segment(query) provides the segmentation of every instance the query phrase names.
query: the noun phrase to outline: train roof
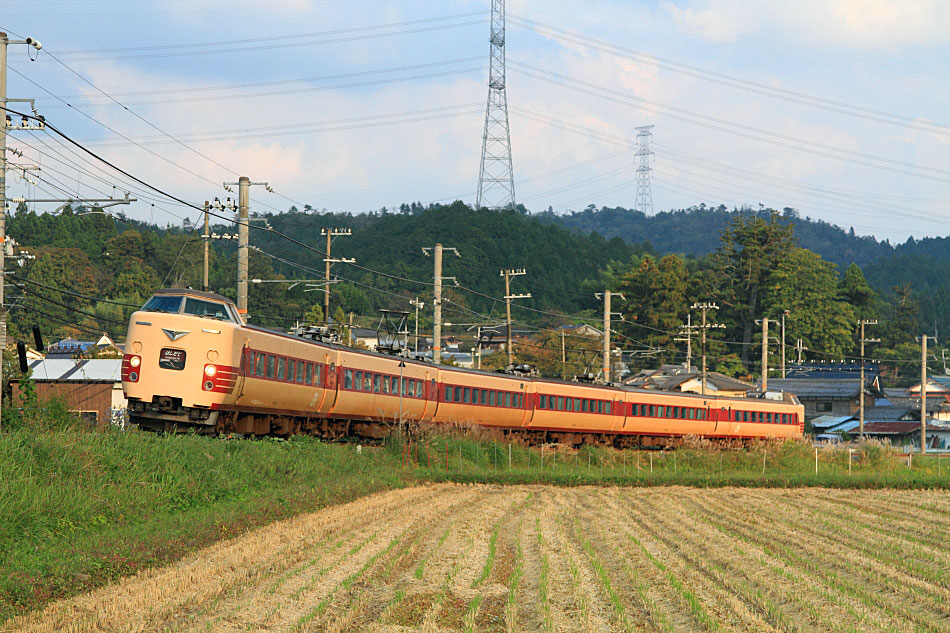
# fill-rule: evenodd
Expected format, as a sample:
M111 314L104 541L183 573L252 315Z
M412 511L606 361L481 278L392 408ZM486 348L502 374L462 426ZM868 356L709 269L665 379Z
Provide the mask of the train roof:
M492 371L465 368L448 365L439 365L440 371L451 371L497 378L520 379L527 381L548 383L569 386L602 389L656 396L673 396L698 399L711 399L741 402L757 402L765 399L760 397L734 397L710 394L705 395L701 394L677 392L669 392L618 385L609 385L570 381L556 378L536 376L523 376ZM319 341L293 334L260 326L247 324L242 326L256 331L272 334L338 350L390 360L400 360L410 364L426 367L434 367L430 361L398 356L367 350L348 347L344 345ZM783 398L782 400L769 400L767 401L790 403Z
M200 298L209 299L227 303L234 304L233 300L227 297L215 293L187 288L168 288L156 290L153 295L188 295Z

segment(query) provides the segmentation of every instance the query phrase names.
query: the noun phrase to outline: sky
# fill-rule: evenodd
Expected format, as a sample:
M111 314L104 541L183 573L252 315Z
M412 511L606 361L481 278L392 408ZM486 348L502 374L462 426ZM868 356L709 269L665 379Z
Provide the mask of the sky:
M942 0L906 2L883 0L662 0L654 2L508 0L506 37L508 98L516 199L532 211L576 212L590 205L636 207L637 126L652 125L651 188L654 212L702 204L782 208L896 243L914 237L950 235L950 43L950 14ZM40 53L20 44L9 46L8 98L34 98L37 110L66 135L141 180L192 203L231 196L221 185L243 175L274 188L254 187L251 210L264 212L308 204L319 210L363 212L413 202L475 201L487 93L490 0L395 1L383 0L5 0L0 29L43 42ZM48 131L13 131L7 145L24 153L13 162L40 165L40 172L11 172L8 195L32 198L105 197L130 191L139 201L126 208L128 215L162 224L197 218L196 212L129 180ZM56 204L35 203L36 210L55 210Z

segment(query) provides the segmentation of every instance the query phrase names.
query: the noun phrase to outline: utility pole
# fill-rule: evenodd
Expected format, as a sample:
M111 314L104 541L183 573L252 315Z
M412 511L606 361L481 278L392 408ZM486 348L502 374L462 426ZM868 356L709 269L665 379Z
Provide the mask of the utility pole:
M768 366L768 329L769 319L764 317L761 321L762 323L762 349L761 362L762 366L761 371L761 389L763 393L767 390Z
M442 279L451 279L455 281L455 277L443 277L442 273L443 263L443 251L448 250L454 252L457 257L462 257L456 248L445 248L441 243L437 243L434 248L423 248L423 253L428 257L430 249L433 251L434 267L434 286L433 309L434 318L433 331L432 361L437 364L441 364L441 341L442 319Z
M602 295L604 302L604 318L603 359L602 378L605 384L611 383L610 343L610 333L611 315L621 316L621 313L611 313L611 299L612 295L616 295L625 301L625 296L621 293L613 293L606 289L603 294L596 292L595 297L599 299Z
M797 364L801 365L802 361L802 354L805 348L803 344L803 339L798 337L797 343L795 348L797 352Z
M781 317L781 375L782 379L785 379L787 374L786 369L786 359L785 355L786 351L786 316L790 314L790 310L783 310Z
M532 298L530 293L516 295L512 295L510 289L510 281L511 277L516 276L526 275L526 269L505 269L500 272L500 276L505 277L505 294L507 323L506 342L507 364L510 367L513 363L512 335L511 304L512 299Z
M869 339L865 338L865 325L876 325L879 321L870 319L859 319L860 333L860 382L859 405L859 427L860 437L862 441L865 439L864 430L865 406L864 402L865 396L865 343L875 343L880 342L880 339Z
M674 341L680 342L687 341L687 369L686 367L687 374L691 374L691 335L692 329L691 318L691 314L687 314L687 324L680 332L681 337L677 338L674 338Z
M414 300L410 300L410 305L415 308L415 339L414 352L417 356L418 352L419 326L419 321L418 317L420 309L424 307L424 302L419 301L417 296Z
M247 176L241 176L237 183L224 183L224 189L231 191L230 186L237 185L239 189L238 194L238 248L237 252L238 258L237 283L237 308L240 315L246 320L248 319L248 278L249 256L249 226L250 222L249 209L249 186L254 185L262 185L269 191L273 191L266 182L258 182L252 183Z
M209 288L209 243L210 239L209 228L209 211L210 203L206 200L204 203L204 231L202 237L203 243L203 275L202 286L203 290L207 292Z
M699 327L701 334L701 351L702 355L701 374L701 387L702 395L706 395L707 375L706 338L706 333L708 329L724 329L726 325L717 323L707 323L707 311L712 310L718 310L719 306L713 302L701 302L692 304L691 309L695 310L697 309L701 310L702 316L701 323Z
M927 413L926 409L927 365L927 342L928 336L925 334L918 339L921 341L921 435L920 439L921 445L921 454L926 454L926 425ZM928 337L936 341L936 337Z
M333 228L327 227L321 229L321 235L326 235L326 255L324 259L325 265L324 307L324 319L328 324L330 320L330 287L331 285L330 274L331 263L355 263L355 259L351 258L343 258L335 259L331 257L331 252L332 238L339 236L352 236L352 229L344 228Z
M561 332L561 375L562 379L566 379L566 352L565 331L562 327Z

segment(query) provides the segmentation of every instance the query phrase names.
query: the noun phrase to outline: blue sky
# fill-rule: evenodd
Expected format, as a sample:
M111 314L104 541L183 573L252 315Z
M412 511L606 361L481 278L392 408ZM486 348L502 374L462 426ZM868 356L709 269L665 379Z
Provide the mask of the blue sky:
M657 211L703 203L797 208L801 214L893 240L950 233L950 124L947 81L950 14L942 2L693 0L646 2L508 0L508 92L517 198L530 209L579 210L589 205L635 206L635 126L654 124L653 200ZM37 97L37 109L60 129L140 178L194 202L226 195L218 183L243 175L270 183L278 193L254 192L255 210L285 209L293 204L359 212L410 201L474 200L486 95L489 1L397 2L382 0L169 0L162 2L135 0L6 0L0 25L10 32L39 39L67 68L45 53L29 62L26 47L10 47L9 97ZM146 203L141 187L91 165L47 133L14 132L7 143L44 168L38 188L12 176L10 194L44 197L66 190L88 196L128 189L143 199L128 211L135 217L174 222L194 212L170 202Z

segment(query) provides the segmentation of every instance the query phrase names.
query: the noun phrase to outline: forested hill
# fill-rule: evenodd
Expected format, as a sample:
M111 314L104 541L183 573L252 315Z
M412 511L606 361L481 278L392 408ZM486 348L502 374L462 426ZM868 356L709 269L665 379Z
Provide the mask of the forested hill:
M723 206L713 208L704 206L658 213L650 217L638 211L622 208L592 208L566 215L559 215L549 212L538 214L539 219L585 234L596 232L608 238L620 237L631 243L649 242L659 253L679 253L689 255L706 255L716 250L720 244L720 234L736 214L769 216L769 211L730 210ZM833 262L843 271L853 262L862 267L898 252L906 253L926 245L926 253L942 259L950 259L950 243L946 240L924 240L895 247L885 241L880 241L870 236L857 236L852 229L848 231L823 221L800 217L792 209L784 209L782 220L794 225L794 233L800 246L821 255L823 259Z

